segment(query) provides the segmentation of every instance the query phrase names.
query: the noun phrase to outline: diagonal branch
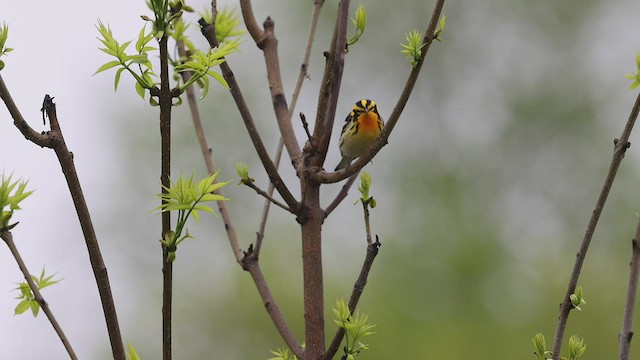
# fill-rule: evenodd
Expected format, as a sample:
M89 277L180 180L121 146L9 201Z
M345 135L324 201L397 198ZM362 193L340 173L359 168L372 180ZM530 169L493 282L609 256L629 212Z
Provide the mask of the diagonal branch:
M313 138L317 148L317 156L314 157L312 165L320 167L324 162L330 141L335 115L344 67L346 42L346 35L348 20L349 0L341 0L338 6L338 14L330 48L327 57L321 88L319 93L319 97L316 118L316 123L314 129Z
M558 360L569 313L572 308L570 297L575 291L585 257L599 219L616 176L619 167L626 151L630 145L629 138L634 125L640 111L640 93L636 100L620 138L615 140L614 151L610 166L590 219L582 241L579 248L569 280L566 293L563 301L560 307L560 312L556 329L552 351L552 356L553 360Z
M619 338L619 356L620 360L630 360L630 351L631 341L633 334L632 328L634 311L637 293L638 280L640 269L640 248L638 242L640 239L640 219L637 226L635 236L632 242L632 256L630 264L629 276L627 290L622 329Z
M348 307L352 315L354 313L360 298L367 283L369 273L381 245L377 236L376 237L376 241L368 245L365 259L358 278L355 283L349 300ZM328 360L332 359L339 347L345 334L344 328L339 328L336 333L323 359Z
M32 129L25 120L12 98L1 75L0 76L0 95L11 115L14 120L14 124L19 131L24 135L26 139L41 147L53 148L53 142L51 138L48 134L41 134Z
M268 82L277 121L284 144L295 168L300 160L301 154L301 150L291 122L291 114L288 108L284 92L279 62L278 49L278 41L274 32L275 25L273 20L269 16L264 22L264 31L259 28L254 16L250 0L241 0L240 2L243 18L250 34L259 48L263 50L266 66Z
M298 211L299 204L284 183L279 174L265 147L255 126L253 119L234 75L226 60L220 66L223 76L231 88L231 93L238 108L245 125L260 159L268 175L270 180L274 185L287 204L294 212ZM205 22L202 18L199 22L203 34L212 48L219 45L217 39L214 26Z
M435 37L435 33L445 0L438 0L436 4L422 42L423 45L421 57L417 64L412 69L406 82L403 90L383 130L375 143L359 158L348 167L339 171L330 173L323 171L318 172L315 176L315 180L322 183L334 183L343 180L359 171L363 167L386 145L391 132L395 126L411 94L429 49Z
M38 287L33 280L13 240L12 233L7 230L2 230L0 233L0 237L5 241L25 278L34 296L34 298L43 310L64 346L71 359L76 360L78 359L70 343L45 300L41 294Z
M329 204L325 210L325 217L328 217L335 209L347 196L350 189L354 183L357 178L359 171L349 177L349 178L342 187L340 191L336 196L334 200Z
M243 184L254 190L258 194L264 197L271 203L291 213L291 209L277 200L275 199L269 194L255 185L253 179L242 179L241 182Z
M125 353L110 285L106 267L104 263L90 215L75 167L72 154L67 148L57 117L55 104L50 96L46 95L42 110L46 113L50 121L51 131L44 133L32 140L32 131L21 116L14 118L14 124L22 131L26 138L40 146L47 146L53 149L59 161L71 195L86 243L90 262L97 285L110 340L113 357L117 360L125 360ZM0 76L0 94L10 110L14 114L19 114L3 82Z

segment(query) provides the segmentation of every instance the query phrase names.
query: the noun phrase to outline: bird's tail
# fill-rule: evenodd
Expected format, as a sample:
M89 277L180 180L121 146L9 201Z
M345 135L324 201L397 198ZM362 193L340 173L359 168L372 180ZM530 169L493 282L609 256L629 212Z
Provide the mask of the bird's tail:
M351 159L347 157L342 157L342 159L335 169L335 171L341 170L342 169L346 167L351 161Z

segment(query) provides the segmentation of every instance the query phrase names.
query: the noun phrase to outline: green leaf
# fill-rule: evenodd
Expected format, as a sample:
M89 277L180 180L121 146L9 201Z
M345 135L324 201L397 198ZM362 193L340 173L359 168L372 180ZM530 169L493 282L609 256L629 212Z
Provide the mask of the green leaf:
M117 90L121 75L121 73L127 68L121 67L123 68L118 69L115 76L114 85L114 91Z
M30 308L32 312L34 318L37 317L38 314L40 309L40 306L38 302L34 300L31 300L30 303Z
M141 82L136 82L135 84L135 88L138 95L143 99L144 99L145 95L145 88L139 83Z
M122 64L121 63L121 62L117 60L112 60L114 61L111 61L102 65L94 74L94 75L109 69Z
M30 309L30 300L26 299L19 302L14 311L14 316L17 315L23 314L25 312L29 309Z
M141 360L135 349L132 344L128 344L128 359L126 360Z

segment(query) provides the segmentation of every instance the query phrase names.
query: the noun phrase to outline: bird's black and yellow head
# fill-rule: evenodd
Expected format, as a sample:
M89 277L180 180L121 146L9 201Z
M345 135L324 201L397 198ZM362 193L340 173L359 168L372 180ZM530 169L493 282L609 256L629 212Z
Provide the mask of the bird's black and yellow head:
M355 118L362 113L369 112L375 113L375 114L379 116L378 112L377 105L374 101L368 99L364 99L355 103L354 107L353 107L351 115Z
M377 134L381 130L382 126L381 118L378 112L377 105L374 101L368 99L364 99L355 103L350 115L352 121L356 122L359 129L357 130L364 132L374 132Z

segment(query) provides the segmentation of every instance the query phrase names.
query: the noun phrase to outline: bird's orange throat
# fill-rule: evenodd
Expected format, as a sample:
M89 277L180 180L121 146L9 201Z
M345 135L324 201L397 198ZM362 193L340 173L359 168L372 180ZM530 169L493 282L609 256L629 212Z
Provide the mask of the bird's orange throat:
M372 112L364 112L359 115L359 130L365 133L375 132L379 132L378 118L376 114Z

